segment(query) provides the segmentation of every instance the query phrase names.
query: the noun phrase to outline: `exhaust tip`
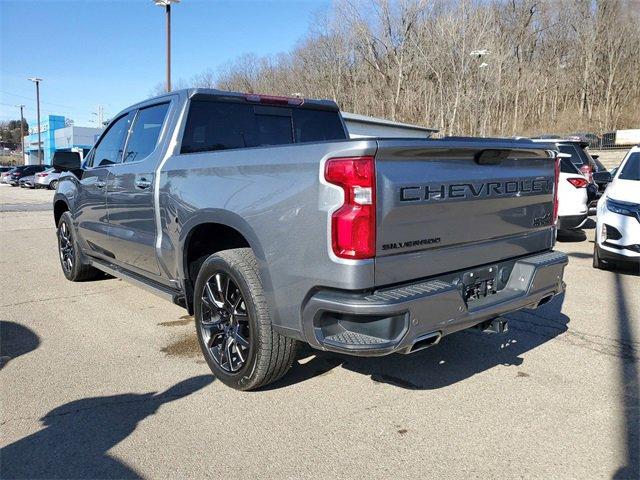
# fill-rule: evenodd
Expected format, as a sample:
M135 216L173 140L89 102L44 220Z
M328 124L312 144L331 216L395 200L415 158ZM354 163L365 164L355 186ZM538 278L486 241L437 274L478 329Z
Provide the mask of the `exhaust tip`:
M410 349L408 353L413 353L419 351L437 344L441 340L442 336L441 332L433 332L426 335L421 336L416 339Z

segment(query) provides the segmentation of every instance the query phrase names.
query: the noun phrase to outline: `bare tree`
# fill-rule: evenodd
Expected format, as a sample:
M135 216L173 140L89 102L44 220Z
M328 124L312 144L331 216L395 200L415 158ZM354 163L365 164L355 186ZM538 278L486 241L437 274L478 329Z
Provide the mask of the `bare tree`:
M291 51L275 56L244 55L215 71L207 70L184 84L254 92L333 99L345 110L437 127L447 134L500 135L523 135L548 132L595 131L638 126L640 122L640 54L640 2L629 0L338 0L333 7L316 18L310 31ZM489 50L489 54L479 59L469 54L478 49Z

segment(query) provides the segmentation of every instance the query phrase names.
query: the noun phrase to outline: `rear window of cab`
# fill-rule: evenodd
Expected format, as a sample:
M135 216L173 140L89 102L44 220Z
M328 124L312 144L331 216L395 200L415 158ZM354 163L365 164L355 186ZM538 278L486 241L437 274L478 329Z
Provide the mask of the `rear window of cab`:
M193 100L190 106L182 142L181 153L190 153L309 142L340 140L347 138L345 130L337 111L318 110L307 108L298 108L203 100Z

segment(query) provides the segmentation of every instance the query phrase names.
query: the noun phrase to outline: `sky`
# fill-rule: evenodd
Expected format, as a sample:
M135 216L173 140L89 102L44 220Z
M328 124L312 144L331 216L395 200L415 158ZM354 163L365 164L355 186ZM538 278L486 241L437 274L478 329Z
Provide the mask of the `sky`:
M32 126L36 117L35 85L26 78L36 76L44 79L40 87L41 115L56 114L73 119L76 125L92 126L99 105L103 105L106 119L130 105L149 97L154 88L166 79L165 12L149 0L0 0L0 120L20 119L17 104L25 104L25 116ZM291 49L307 32L316 15L329 7L330 0L249 1L183 0L172 8L172 81L186 80L203 71L216 69L243 54L271 55Z

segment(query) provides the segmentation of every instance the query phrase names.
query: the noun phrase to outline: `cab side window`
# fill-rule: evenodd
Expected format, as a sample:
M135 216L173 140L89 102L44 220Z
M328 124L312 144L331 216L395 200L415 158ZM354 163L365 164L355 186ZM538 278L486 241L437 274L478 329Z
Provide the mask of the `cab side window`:
M129 162L138 161L143 159L153 152L156 146L162 128L169 104L162 104L140 109L137 114L126 146L126 153L124 157L124 162Z
M121 160L123 151L123 144L129 127L130 115L127 114L121 117L113 123L111 125L94 150L93 156L90 160L91 166L95 167L111 165L117 163Z

